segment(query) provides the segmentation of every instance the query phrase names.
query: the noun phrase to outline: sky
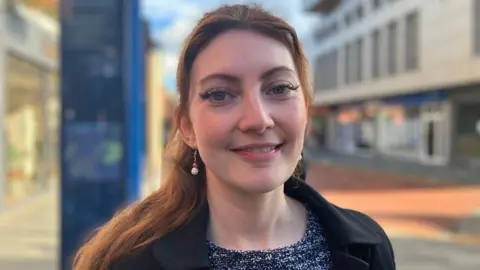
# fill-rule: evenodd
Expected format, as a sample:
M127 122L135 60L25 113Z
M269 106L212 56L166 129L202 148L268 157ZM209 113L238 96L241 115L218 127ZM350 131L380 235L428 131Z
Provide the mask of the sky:
M255 1L241 0L142 0L142 7L143 16L149 21L153 38L159 43L164 51L165 86L171 91L175 91L175 73L178 60L178 55L184 40L204 12L211 10L223 4L244 3L257 3L261 4L276 15L284 18L295 28L307 52L311 46L310 33L314 30L312 26L319 22L319 18L313 14L308 14L303 11L303 0L259 0Z

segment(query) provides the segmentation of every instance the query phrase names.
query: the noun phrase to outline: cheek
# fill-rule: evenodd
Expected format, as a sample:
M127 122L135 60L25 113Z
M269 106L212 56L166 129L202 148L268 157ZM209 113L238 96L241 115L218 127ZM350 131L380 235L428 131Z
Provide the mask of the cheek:
M213 145L218 144L219 141L223 141L227 140L230 128L229 124L231 123L225 115L220 115L211 111L207 110L198 110L195 112L199 117L192 119L192 123L195 134L196 141L200 148L202 148L201 144L202 145Z
M305 131L307 123L307 112L303 101L297 100L293 102L288 102L288 104L284 104L275 108L275 117L278 124L282 126L289 135L297 136L298 135L303 138Z

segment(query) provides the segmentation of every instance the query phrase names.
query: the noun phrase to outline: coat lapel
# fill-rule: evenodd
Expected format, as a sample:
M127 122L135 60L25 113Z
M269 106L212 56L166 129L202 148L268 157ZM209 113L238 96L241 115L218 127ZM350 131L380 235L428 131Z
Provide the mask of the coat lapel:
M205 203L199 207L197 214L183 227L173 231L153 243L153 252L156 259L162 266L166 270L203 270L210 269L209 265L208 250L206 236L209 214L208 205Z
M319 218L325 230L325 236L330 248L333 266L331 270L369 270L369 263L349 251L350 247L359 245L375 247L381 242L381 237L349 211L334 206L303 181L293 177L285 183L285 194L307 205ZM201 270L210 269L209 264L207 241L207 230L209 214L208 204L204 203L190 221L184 226L171 232L153 243L153 250L155 258L165 270Z
M324 228L326 238L331 252L332 266L332 270L369 270L369 263L360 258L354 253L355 247L361 246L360 251L365 251L368 247L373 248L381 242L381 238L376 232L371 229L355 215L351 211L342 209L330 203L315 190L301 180L291 179L285 184L285 193L289 196L307 205L318 217Z
M332 266L332 270L368 270L370 265L366 262L358 258L348 254L339 250L334 250L331 252Z

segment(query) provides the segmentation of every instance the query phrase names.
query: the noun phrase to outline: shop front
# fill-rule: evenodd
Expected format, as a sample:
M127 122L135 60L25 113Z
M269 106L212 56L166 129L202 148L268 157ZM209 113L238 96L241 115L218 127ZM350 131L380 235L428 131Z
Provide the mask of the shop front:
M431 165L443 165L447 164L449 159L450 137L450 121L451 115L450 104L446 99L445 91L433 91L432 92L420 93L410 95L400 96L385 99L379 117L380 133L379 137L380 141L380 152L385 155Z
M420 129L421 122L420 111L420 107L408 107L401 105L384 105L381 109L378 116L379 126L379 151L384 154L387 155L412 159L416 159L420 156L421 140L421 133Z
M370 154L375 152L377 145L378 128L377 109L365 104L357 106L340 108L337 112L332 115L332 120L333 130L330 141L333 149L340 152L345 153Z
M49 180L55 174L57 135L57 126L54 120L57 116L55 110L55 97L51 95L53 91L52 74L47 70L19 56L9 53L6 59L5 90L5 100L6 110L4 118L5 130L3 146L5 161L3 205L7 206L29 196L36 191L47 185Z
M7 207L20 201L47 187L54 179L58 179L58 137L59 107L57 75L57 25L54 20L23 5L12 5L6 10L5 47L3 52L1 89L0 99L4 108L0 116L3 129L3 133L0 140L0 148L3 166L0 170L0 208Z
M450 103L446 101L445 95L438 92L393 97L381 100L369 101L354 105L340 107L337 112L331 115L331 125L333 130L330 142L331 148L338 152L365 155L379 155L433 165L444 165L449 161L450 138Z

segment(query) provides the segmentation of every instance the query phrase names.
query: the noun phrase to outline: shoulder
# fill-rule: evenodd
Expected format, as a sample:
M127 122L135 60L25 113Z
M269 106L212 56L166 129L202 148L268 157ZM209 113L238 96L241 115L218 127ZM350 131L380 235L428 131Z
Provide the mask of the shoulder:
M355 222L360 223L378 235L380 239L380 243L374 248L371 260L371 264L373 264L373 269L395 269L395 257L393 248L390 240L387 234L383 228L372 218L364 213L354 210L337 207L338 210L343 213L349 222Z
M383 228L372 218L366 214L355 210L342 208L337 206L336 207L345 217L347 222L357 223L361 223L365 226L372 230L381 235L385 235L386 237L386 234Z

